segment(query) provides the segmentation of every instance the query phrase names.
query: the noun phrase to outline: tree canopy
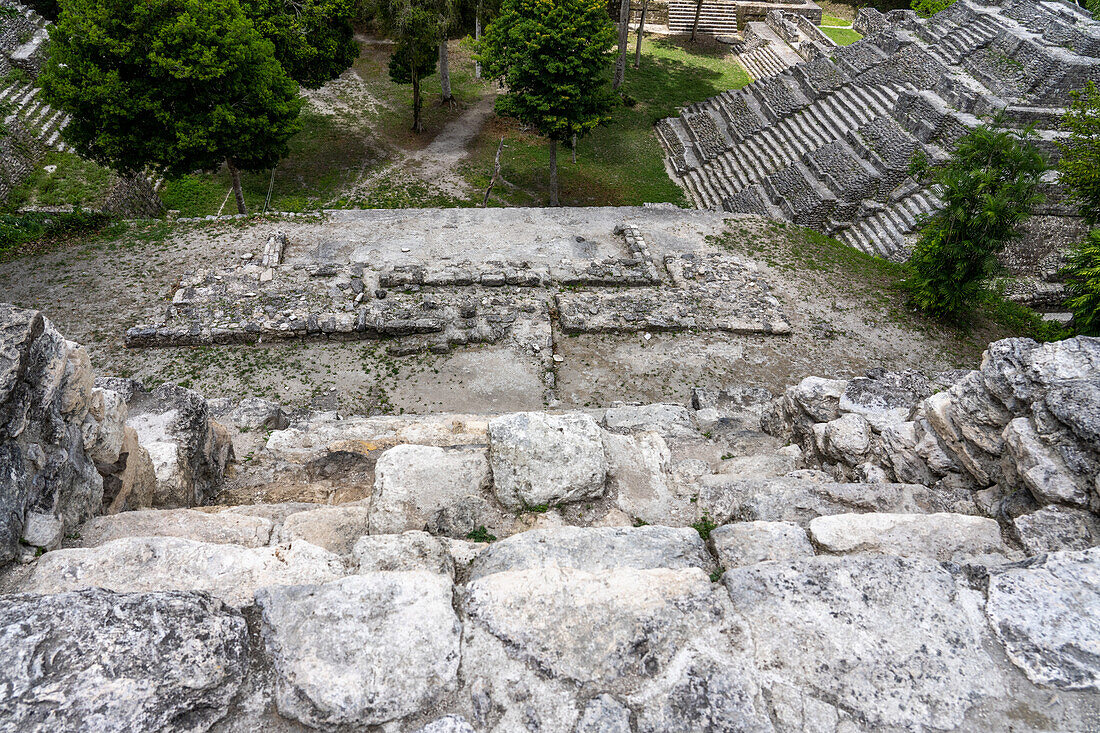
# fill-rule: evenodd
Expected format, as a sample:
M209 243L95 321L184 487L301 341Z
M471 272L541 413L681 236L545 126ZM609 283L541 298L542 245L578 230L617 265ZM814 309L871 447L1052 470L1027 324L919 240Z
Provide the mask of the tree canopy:
M486 65L488 76L505 80L508 92L496 100L497 111L533 127L551 142L551 204L557 204L556 145L587 133L610 118L614 100L609 84L613 60L610 50L615 41L615 30L602 0L503 0L499 16L488 26L479 46L479 58Z
M73 116L62 136L82 155L123 173L135 173L152 166L170 177L199 169L216 168L226 161L233 173L239 208L244 208L235 169L267 169L287 154L289 140L298 128L297 118L301 105L296 85L275 58L273 44L261 36L236 0L67 0L60 19L51 29L51 53L39 79L46 100Z
M418 132L422 129L420 115L421 108L420 85L421 80L435 73L439 55L439 45L446 40L446 29L450 18L451 0L381 0L378 10L378 16L386 33L395 40L395 47L389 63L389 75L395 82L413 84L413 130Z
M351 22L356 10L354 0L241 0L243 9L258 31L273 44L276 58L290 77L306 88L315 88L336 77L352 65L359 52Z

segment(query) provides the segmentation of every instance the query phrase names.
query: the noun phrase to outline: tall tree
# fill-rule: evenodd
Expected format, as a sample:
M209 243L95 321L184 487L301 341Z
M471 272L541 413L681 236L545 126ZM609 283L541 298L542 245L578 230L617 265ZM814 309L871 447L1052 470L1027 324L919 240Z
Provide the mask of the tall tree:
M642 4L636 41L636 45L634 66L635 70L640 68L642 42L645 30L645 22L648 3L648 0L642 0Z
M692 43L696 42L697 36L697 32L703 4L703 0L697 0L690 39Z
M495 102L499 113L514 117L549 139L550 157L550 205L558 206L557 147L575 136L581 137L610 118L614 97L607 86L612 59L609 52L615 39L615 28L608 17L603 0L504 0L500 14L488 27L479 47L479 55L491 77L504 79L509 91Z
M937 186L945 207L925 223L910 259L912 272L906 283L912 304L931 315L950 321L963 322L968 318L996 265L996 256L1010 240L1018 236L1020 226L1041 198L1036 189L1046 166L1043 156L1029 139L1033 131L997 129L982 125L961 138L950 160L944 166L930 171L922 160L915 163L913 172L925 176Z
M273 45L255 29L236 0L67 0L58 23L51 27L50 55L39 79L46 100L73 116L61 136L82 155L128 175L152 166L171 178L197 169L212 169L225 163L231 175L239 213L247 213L240 181L240 171L268 169L288 153L289 140L298 129L298 116L301 106L297 86L275 58Z
M438 55L438 16L429 9L410 5L403 15L401 29L397 34L395 47L389 62L389 75L395 83L411 84L413 96L413 121L412 130L419 133L423 131L421 115L422 106L421 81L435 72Z
M439 69L441 85L441 104L454 104L454 99L451 88L449 68L449 59L448 38L451 27L454 22L454 4L449 0L441 0L438 4L440 15L439 21L441 38L439 44Z
M451 0L382 0L378 15L385 31L396 42L389 64L389 75L396 83L411 84L413 88L413 132L421 132L423 128L421 119L422 101L420 90L422 80L435 73L441 52L440 45L445 39L445 10Z
M291 77L305 88L316 88L338 76L351 66L359 53L351 22L355 14L354 0L241 0L242 7L258 31L274 45L276 58Z
M624 82L628 40L629 22L630 0L621 0L618 28L618 57L615 64L614 76L612 85L612 89L617 91Z
M1061 120L1061 128L1069 134L1068 138L1058 144L1061 154L1058 164L1060 179L1078 204L1081 213L1089 224L1100 224L1100 88L1090 80L1085 88L1071 93L1072 102Z

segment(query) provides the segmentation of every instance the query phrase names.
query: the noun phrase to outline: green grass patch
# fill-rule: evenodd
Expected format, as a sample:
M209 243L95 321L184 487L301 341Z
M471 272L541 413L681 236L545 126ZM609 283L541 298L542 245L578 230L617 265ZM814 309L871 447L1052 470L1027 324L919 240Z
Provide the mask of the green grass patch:
M824 27L820 30L840 46L846 46L856 42L862 38L860 34L849 28L832 28Z
M751 82L751 78L720 43L692 45L679 37L644 39L641 69L633 69L631 56L622 93L634 106L617 105L611 121L577 143L577 163L572 162L569 146L558 147L560 201L564 206L639 205L648 202L668 202L687 207L688 202L682 190L671 181L665 170L662 150L652 127L658 120L676 114L679 108ZM506 138L500 166L505 185L497 186L493 193L511 205L541 205L549 201L548 176L549 154L547 140L507 120L495 119L485 126L478 140L470 169L484 181L490 171L500 138Z
M15 256L42 249L62 242L82 239L103 229L109 223L109 217L101 213L81 210L72 212L58 213L34 212L11 214L0 214L0 261L4 261Z
M843 18L826 14L822 15L821 25L826 26L843 26L850 27L853 21Z
M51 150L47 153L39 167L19 186L11 192L8 203L11 208L27 206L40 206L57 207L70 205L76 207L95 207L103 203L117 177L112 171L72 153Z

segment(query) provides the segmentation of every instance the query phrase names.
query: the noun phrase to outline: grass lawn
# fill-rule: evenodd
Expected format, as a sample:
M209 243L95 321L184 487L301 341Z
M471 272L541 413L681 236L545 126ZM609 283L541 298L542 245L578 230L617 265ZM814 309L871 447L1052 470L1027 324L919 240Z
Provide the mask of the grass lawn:
M70 205L94 208L102 204L116 177L111 171L71 153L62 153L51 149L44 157L39 166L22 184L14 189L9 196L7 205L12 208L35 206L54 207Z
M821 25L828 26L851 26L853 21L849 19L823 14L821 22Z
M860 34L849 28L839 28L823 27L820 29L836 43L841 46L846 46L856 42L862 38Z
M634 40L630 41L631 54L623 89L624 97L635 104L617 106L610 122L577 143L577 164L572 164L569 149L559 149L559 181L561 205L637 205L648 202L667 202L688 206L683 191L670 180L664 168L663 154L652 127L658 120L676 114L677 108L747 84L751 79L728 52L728 47L716 43L694 46L680 37L644 39L641 69L632 67ZM496 187L493 192L512 205L544 205L548 200L548 145L545 139L521 128L514 120L496 119L484 128L475 146L467 176L474 186L485 187L501 136L506 139L500 170L506 185Z

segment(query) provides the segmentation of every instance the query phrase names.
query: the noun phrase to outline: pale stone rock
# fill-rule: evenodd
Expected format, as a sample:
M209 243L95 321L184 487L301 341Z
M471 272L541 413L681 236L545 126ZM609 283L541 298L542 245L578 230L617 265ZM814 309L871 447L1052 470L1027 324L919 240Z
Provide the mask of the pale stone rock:
M125 423L128 411L126 404L117 393L99 388L93 388L91 395L89 411L84 424L92 428L85 435L85 448L90 458L97 464L113 464L118 462L123 447Z
M603 422L608 431L619 434L635 432L656 432L666 439L701 438L700 434L692 417L691 411L685 406L674 404L657 403L643 406L627 406L608 408L604 414Z
M982 614L982 595L956 579L939 564L925 559L871 555L850 557L818 557L786 562L768 562L726 571L722 579L734 604L750 627L761 688L768 689L779 683L818 693L862 722L865 728L952 729L962 724L968 709L984 700L995 700L1005 693L1005 681L983 646L990 643Z
M804 529L793 523L754 521L723 525L711 531L710 539L721 566L726 569L772 560L787 560L813 556L814 550Z
M594 573L621 568L645 569L662 568L678 569L695 567L710 572L715 569L715 563L695 529L657 526L590 528L564 526L559 528L524 532L492 544L477 556L471 568L471 580L502 572L555 567L567 567Z
M300 512L326 508L323 504L304 502L282 502L270 504L253 504L207 507L203 507L202 510L212 510L225 513L259 517L266 519L278 526L282 525L290 515Z
M157 482L154 464L150 455L144 446L140 445L137 433L132 427L126 426L123 433L123 446L120 453L120 462L124 456L125 463L122 471L104 477L104 503L106 507L105 514L115 514L123 511L153 507Z
M788 446L798 451L755 454L722 460L718 468L720 473L736 479L763 479L780 477L798 469L800 464L801 450L796 446Z
M916 372L895 373L878 370L867 377L855 378L848 381L838 403L839 412L860 415L879 432L889 425L908 420L914 405L932 394L932 386L924 376Z
M454 563L449 552L438 539L425 532L419 531L409 531L401 534L387 535L371 535L360 537L351 552L360 573L383 571L409 571L418 570L454 576Z
M752 733L771 733L774 729L767 717L750 665L714 658L704 651L691 658L681 657L645 692L632 696L628 701L639 709L637 717L639 733L694 733L698 731Z
M339 505L291 513L283 521L280 537L281 541L288 542L300 539L337 554L349 554L361 536L368 534L371 513L367 506Z
M635 525L633 518L619 509L615 508L611 508L605 515L591 524L590 526L597 527L630 527Z
M809 522L809 531L814 543L827 552L842 554L861 552L881 553L906 557L928 557L943 561L987 554L1006 554L1008 550L1001 537L999 524L995 520L983 517L950 513L916 514L865 513L861 514L840 514L815 518Z
M384 452L379 458L375 470L376 479L370 507L370 529L372 533L389 534L412 530L422 530L440 512L472 495L476 496L489 482L489 466L484 450L445 450L441 447L418 445L399 445Z
M489 424L490 450L494 494L505 507L514 511L533 506L596 499L604 495L607 466L599 426L591 416L583 413L569 413L562 415L548 415L540 413L516 413L492 419Z
M671 481L671 453L664 439L656 432L647 432L628 436L605 433L603 441L608 463L608 483L610 494L616 498L618 508L628 516L653 524L670 521L676 511L677 500Z
M438 719L418 729L415 733L478 733L462 716L450 715Z
M804 526L815 517L854 512L875 512L915 514L936 512L977 513L970 492L960 490L932 489L916 484L874 483L837 483L797 473L779 479L739 481L727 486L727 494L731 509L729 516L733 521L774 521L795 522Z
M431 534L459 539L466 537L480 527L486 527L489 532L501 534L505 523L504 516L500 509L486 499L480 496L469 495L461 498L439 509L427 522L427 529Z
M438 539L453 560L457 572L469 568L479 554L489 547L491 543L483 542L477 542L455 539L447 537L439 537Z
M1043 442L1028 418L1021 417L1011 420L1003 431L1004 444L1015 462L1017 472L1032 495L1041 502L1051 502L1066 503L1084 507L1089 505L1089 478L1068 470L1061 458Z
M22 594L0 596L0 720L0 731L90 730L117 733L136 731L206 731L225 714L247 669L248 639L246 620L217 600L195 593L119 594L97 589L46 596Z
M16 590L38 593L56 593L93 587L100 587L121 592L141 592L171 590L192 590L205 591L233 606L247 606L253 602L256 589L268 586L324 582L344 576L345 568L338 556L302 541L286 546L251 548L203 543L176 537L140 537L118 539L93 548L64 549L46 553L36 560L29 576Z
M452 607L452 581L445 575L423 572L381 572L351 576L327 584L263 589L256 595L262 614L264 640L275 667L277 704L280 714L314 727L380 725L428 710L444 693L456 688L459 662L460 624Z
M1008 568L991 576L986 611L991 625L1005 647L1011 660L1036 684L1053 686L1060 689L1100 691L1100 547L1086 550L1057 552L1042 557L1021 567Z
M228 413L228 420L243 431L260 430L281 430L289 427L289 419L279 404L261 398L251 397L246 397L239 402L237 406Z
M575 729L575 733L631 733L630 720L630 711L611 696L604 694L596 697L589 701L582 713Z
M870 425L864 417L854 413L847 413L836 419L824 424L824 446L821 453L851 465L862 463L871 450L871 432Z
M48 514L37 512L27 512L22 534L22 541L29 546L48 549L53 549L59 545L63 537L64 525L60 519L52 514Z
M1064 550L1082 550L1100 544L1100 518L1088 511L1053 505L1051 505L1034 512L1016 517L1013 522L1022 543L1029 554L1033 555Z
M186 509L172 510L140 510L93 518L80 527L79 534L79 544L84 547L95 547L121 538L138 537L178 537L205 543L238 545L252 548L265 546L270 542L273 526L270 521L262 518L224 513L216 514Z

